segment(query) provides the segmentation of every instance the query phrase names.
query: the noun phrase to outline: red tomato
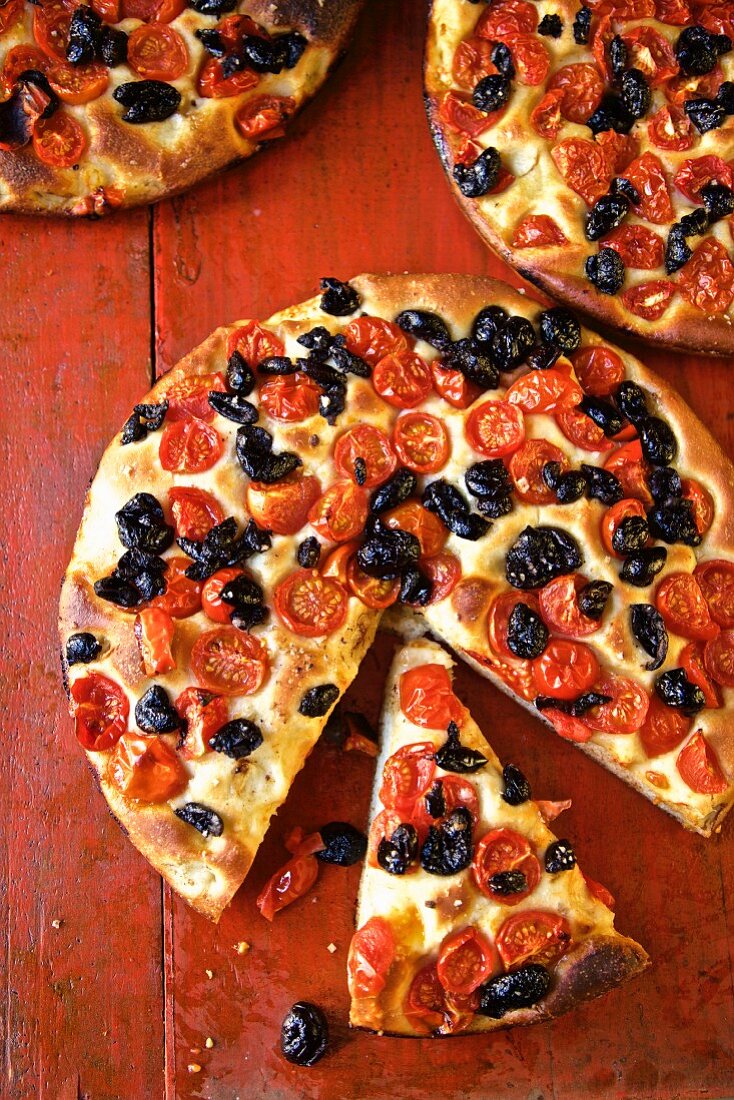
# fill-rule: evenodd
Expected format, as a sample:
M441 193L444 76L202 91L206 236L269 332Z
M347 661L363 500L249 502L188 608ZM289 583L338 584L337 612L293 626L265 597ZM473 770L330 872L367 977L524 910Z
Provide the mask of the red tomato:
M491 831L484 835L477 845L472 865L472 876L477 887L484 895L501 904L513 906L530 895L540 881L541 869L537 858L533 853L529 842L523 835L506 828L499 828ZM503 895L493 890L491 880L493 876L508 871L518 871L525 875L527 888L517 893Z
M221 58L207 58L202 65L197 77L196 86L198 94L204 98L227 98L241 95L256 86L259 82L259 76L249 68L237 71L225 77Z
M485 456L490 458L501 457L510 454L519 448L525 437L524 417L521 408L503 401L495 401L489 400L474 408L466 421L465 432L467 440L471 446Z
M191 668L198 685L212 692L227 696L249 695L257 691L264 681L269 671L269 660L266 646L256 637L230 626L222 626L202 633L197 639L191 651Z
M702 188L708 184L714 182L729 187L734 186L734 172L730 166L718 156L709 155L690 159L683 161L674 178L674 185L690 202L702 204L703 200L701 193Z
M181 750L182 755L188 758L199 757L209 750L209 742L216 732L228 721L229 715L227 700L195 687L188 687L174 700L174 706L178 714L186 723L186 730Z
M555 145L551 150L551 156L560 174L568 186L583 198L590 207L607 191L610 178L604 156L598 144L583 138L569 138Z
M555 708L547 708L542 711L542 716L552 724L558 735L567 740L577 743L585 743L592 738L592 730L584 721Z
M166 589L162 595L156 597L149 603L150 607L159 608L165 611L174 619L188 617L200 610L202 583L187 578L185 571L192 563L190 559L182 555L178 555L166 560L168 568L165 575Z
M607 673L602 675L595 683L594 690L602 694L611 696L610 702L590 709L584 716L585 723L595 730L612 734L626 734L635 732L640 729L646 718L650 703L650 697L643 687L632 680Z
M556 501L556 496L553 490L549 488L542 476L543 467L551 461L559 464L563 473L569 470L569 461L560 449L545 439L527 439L511 457L509 464L509 471L517 494L521 500L534 504L550 504Z
M561 93L560 108L563 118L583 126L600 104L604 90L604 83L595 65L588 63L577 63L564 66L555 73L547 85L549 91L557 90Z
M634 137L617 133L613 130L607 130L596 135L595 141L601 152L608 177L626 171L627 166L638 153L638 143Z
M248 484L246 492L246 506L251 516L261 528L267 529L276 534L289 535L296 534L308 521L309 512L321 495L321 487L317 478L309 475L305 476L297 471L275 484L268 484L252 481Z
M376 610L387 608L397 601L400 591L400 579L385 580L370 576L360 568L355 558L350 559L347 569L347 581L350 591L368 607Z
M176 486L168 489L168 498L171 509L177 537L201 541L212 528L222 523L225 517L223 510L215 498L208 492L198 488L186 486Z
M363 459L365 466L365 479L361 484L368 489L378 486L389 478L397 466L397 459L390 441L385 433L377 427L364 423L350 428L339 437L334 448L334 463L340 476L357 482L355 463L358 458Z
M228 584L244 573L243 569L236 567L227 567L219 570L205 581L202 591L202 608L209 619L214 622L222 624L230 624L233 605L223 601L221 597L221 591Z
M639 731L641 742L648 757L652 758L666 753L677 747L688 734L691 726L691 720L677 710L666 705L657 695L653 694L645 721Z
M719 684L729 687L734 687L734 629L722 630L715 638L706 642L704 650L704 663L709 676Z
M302 421L316 415L319 410L319 399L321 391L316 382L301 372L287 375L277 375L267 380L261 387L259 391L260 404L273 419L289 423Z
M715 237L707 237L698 245L692 256L680 271L677 288L681 295L693 306L708 316L720 314L726 311L734 298L734 267L724 246Z
M150 607L141 610L136 616L134 622L134 631L142 658L144 671L149 677L170 671L177 667L171 648L175 628L173 619L167 612L159 608Z
M641 203L633 208L640 217L656 224L667 224L673 221L674 214L663 165L657 156L649 152L645 152L629 164L625 171L625 175L641 195Z
M565 235L552 218L546 215L529 215L519 223L514 232L511 242L512 247L520 249L527 248L538 248L560 246L568 242Z
M617 553L614 549L612 540L616 531L621 524L623 520L633 517L646 518L645 509L639 500L627 498L616 503L606 510L602 518L600 526L602 543L607 553L618 558L623 558L625 554Z
M444 366L438 361L432 361L430 365L433 379L433 385L437 393L452 406L461 409L468 408L480 395L482 391L472 383L468 381L460 371L451 369Z
M680 70L672 47L668 39L650 26L638 26L623 33L621 37L627 49L627 64L643 73L650 87L655 88L661 86L669 79L677 75Z
M561 410L555 414L556 421L564 435L577 447L597 453L613 450L614 443L604 435L603 429L598 425L580 408L573 408Z
M586 578L578 574L562 575L541 588L539 595L540 609L544 620L553 632L570 637L581 637L591 634L600 629L602 620L595 620L587 616L580 610L577 599L577 594L587 583Z
M400 681L400 707L406 718L414 724L423 728L446 730L452 721L460 727L464 724L467 712L454 693L450 676L446 666L434 663L429 663L411 669L402 674Z
M721 559L713 559L696 565L694 573L709 608L712 617L717 624L723 628L734 628L734 563Z
M664 280L655 280L629 288L621 296L621 301L627 310L647 321L655 321L660 319L667 310L677 287L671 281Z
M166 423L194 418L207 422L212 422L216 414L208 399L210 391L226 392L226 383L222 374L217 372L204 375L183 376L166 387L165 397L169 404L166 414Z
M462 995L470 994L499 969L499 959L493 946L477 928L470 926L448 934L444 939L439 950L437 969L438 978L443 988L449 992Z
M384 357L407 350L408 345L407 337L401 328L395 323L375 317L363 316L350 322L343 331L347 349L373 366Z
M547 77L550 66L550 58L547 50L540 38L533 34L518 34L513 36L511 44L512 56L516 71L516 78L519 84L530 86L536 86L543 83Z
M470 97L462 93L448 92L439 103L439 118L443 125L453 131L474 138L479 136L496 122L504 112L504 108L494 112L485 113L474 106Z
M380 844L385 839L390 839L397 828L404 822L402 818L413 817L410 823L415 826L418 833L419 846L427 834L427 825L419 826L411 810L402 815L393 810L384 809L377 814L372 822L369 832L367 858L369 865L375 867L380 867L377 857Z
M422 557L433 557L443 550L448 536L448 531L439 518L416 500L408 500L383 516L383 522L389 529L398 529L411 533L419 540Z
M560 89L547 91L538 101L530 114L530 123L534 131L540 136L548 140L555 138L563 126L562 105L566 99L564 91ZM553 236L557 228L551 218L545 215L531 216L525 221L535 221L541 219L551 223ZM563 243L552 239L550 243ZM531 231L533 234L538 231L533 227Z
M353 482L345 479L334 483L312 506L308 514L309 521L316 531L327 540L335 542L344 542L355 538L362 534L368 515L368 498L364 489Z
M722 793L728 788L729 784L722 771L715 753L704 737L703 733L699 729L679 753L676 763L677 770L686 784L696 793L713 795Z
M350 945L347 965L349 989L351 997L375 997L381 992L385 985L387 975L394 960L396 952L395 940L391 925L385 918L377 916L371 918L354 934Z
M475 35L495 41L502 41L520 34L531 34L536 30L538 23L537 7L525 0L498 0L483 11L475 28Z
M620 256L626 267L649 270L662 266L664 261L665 243L661 236L643 225L622 225L602 239L603 246L614 249Z
M576 381L559 370L551 368L546 370L532 370L522 376L507 389L504 400L511 405L520 407L527 413L552 413L562 408L573 407L582 400L583 394Z
M284 135L284 124L295 111L296 101L291 97L280 97L269 95L263 95L252 99L239 108L235 116L235 124L242 136L251 141L271 140Z
M432 817L426 806L426 796L418 798L411 814L410 820L418 832L419 844L423 842L428 833L429 826L435 826L446 820L453 811L461 806L470 812L473 827L477 824L479 817L479 802L476 788L464 777L448 774L433 782L432 787L440 783L445 813L439 818Z
M163 431L159 447L159 460L164 470L177 473L198 473L212 468L222 455L224 445L222 439L215 429L201 420L192 418L167 424Z
M328 556L320 567L321 576L337 579L345 587L348 583L348 570L349 564L359 547L359 542L355 540L336 547Z
M599 665L594 653L587 647L578 643L551 638L542 655L533 661L533 674L539 693L562 699L573 699L591 688L599 675Z
M104 65L96 63L78 66L73 66L63 61L57 61L46 69L46 75L50 85L59 98L66 103L75 105L84 104L98 98L106 91L109 81L109 73Z
M699 534L704 535L709 529L713 521L714 513L714 504L710 495L696 480L683 478L682 483L682 498L690 501L693 509L694 521Z
M462 40L455 51L452 64L452 71L455 83L465 88L472 90L480 80L487 76L496 74L498 70L491 59L494 48L494 44L487 40L477 37L473 37Z
M128 39L127 60L128 65L143 78L164 81L173 81L185 73L189 65L189 57L186 45L180 34L170 26L158 24L142 24L133 30Z
M341 626L347 615L347 594L342 584L333 578L323 576L316 570L301 569L291 574L276 586L274 603L277 614L289 629L300 636L313 637L331 634Z
M229 359L236 350L240 354L248 365L254 370L263 359L283 356L285 352L284 344L278 336L255 321L249 320L228 335L226 355Z
M48 56L37 47L24 45L11 47L6 53L0 76L0 84L4 97L9 97L13 87L21 73L32 68L45 73L50 64Z
M189 776L184 766L174 750L161 737L127 733L117 743L108 764L108 777L111 783L127 798L153 803L162 803L180 794L188 784Z
M608 908L613 911L615 907L615 900L613 896L606 887L592 879L582 871L583 878L590 893L598 900Z
M649 468L642 456L642 450L639 440L634 440L617 448L604 462L604 469L614 474L622 484L623 490L626 498L636 498L648 507L652 507L653 499L647 484L647 476Z
M722 704L718 689L706 670L704 660L704 646L699 642L690 642L682 651L679 657L679 664L685 671L690 681L700 688L704 692L706 708L719 709Z
M734 10L730 2L708 4L697 7L696 20L706 29L715 33L726 33L730 38L734 38ZM692 22L692 15L688 19Z
M714 638L719 632L719 626L712 620L706 600L695 576L687 573L674 573L668 575L656 588L655 603L669 629L687 638L704 640Z
M494 652L503 657L515 658L508 644L507 640L509 620L514 609L520 602L536 614L540 614L540 607L537 595L532 592L522 592L513 590L501 594L494 599L490 607L487 619L488 638L490 646Z
M109 678L99 673L91 672L73 681L70 687L77 740L88 751L104 751L113 747L127 728L129 702L121 687Z
M294 854L266 883L257 899L256 904L260 912L267 920L272 921L276 913L305 895L315 883L318 876L319 864L314 855L316 851L323 850L324 846L321 836L318 832L307 836L298 846Z
M428 558L421 563L422 570L431 582L432 588L429 605L437 603L446 598L454 589L461 578L462 573L460 561L455 555L448 553L441 553Z
M691 148L695 141L695 134L691 123L683 108L671 103L658 109L648 122L648 135L650 140L656 147L669 151L683 151Z
M24 9L24 0L6 0L6 2L0 9L0 35L10 29L19 18Z
M393 441L396 453L402 465L420 474L435 473L445 465L449 457L450 447L449 437L446 427L437 417L421 412L413 412L399 417L395 424Z
M120 0L92 0L91 6L98 16L106 22L115 23L121 21L121 5Z
M42 162L51 166L66 168L78 163L86 147L86 137L80 124L70 116L58 109L49 119L40 118L34 124L32 138L34 151Z
M48 56L65 61L73 8L67 7L63 0L51 0L41 6L36 6L33 10L33 32L37 43Z
M421 742L402 747L387 760L384 767L379 797L386 809L411 814L418 799L425 795L432 783L435 774L434 747L431 742Z
M96 5L102 4L109 14L99 10L101 16L111 22L116 22L123 18L131 18L138 19L144 22L170 23L181 14L185 7L185 0L96 0ZM116 8L118 14L113 14Z
M618 353L603 345L580 348L570 354L577 378L585 393L599 397L608 397L626 377L625 366Z
M445 992L439 980L436 964L429 964L417 972L410 986L404 1007L405 1014L411 1019L425 1022L426 1026L434 1030L444 1026L446 1018Z
M388 404L401 409L412 408L420 404L432 392L433 384L431 370L426 361L414 352L408 349L388 354L379 360L373 371L372 380L375 390Z
M498 931L496 941L497 949L505 966L508 970L516 968L530 962L546 965L552 964L567 951L571 943L571 932L567 921L560 915L537 910L525 910L506 919Z

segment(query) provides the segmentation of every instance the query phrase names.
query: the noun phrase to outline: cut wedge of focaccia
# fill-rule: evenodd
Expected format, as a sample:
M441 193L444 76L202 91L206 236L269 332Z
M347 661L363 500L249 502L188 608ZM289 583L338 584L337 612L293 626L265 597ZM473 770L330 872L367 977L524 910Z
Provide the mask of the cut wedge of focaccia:
M377 767L368 853L360 885L357 922L348 961L352 1025L391 1034L416 1036L490 1030L549 1019L626 981L649 965L646 953L637 943L615 931L611 895L582 874L569 841L554 838L522 772L512 763L503 768L471 716L451 690L452 659L434 642L418 641L399 650L389 675L381 725L381 752Z

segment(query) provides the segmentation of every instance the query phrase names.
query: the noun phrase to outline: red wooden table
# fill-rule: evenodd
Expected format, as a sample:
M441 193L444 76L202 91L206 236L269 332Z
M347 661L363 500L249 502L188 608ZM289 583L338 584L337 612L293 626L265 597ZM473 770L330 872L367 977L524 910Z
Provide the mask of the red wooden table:
M245 886L216 928L173 898L109 818L73 739L60 682L55 625L59 584L79 520L84 492L104 446L149 382L221 322L268 313L314 293L320 275L349 276L363 270L501 272L453 204L430 141L421 101L420 75L424 12L419 0L369 2L350 55L317 100L292 127L289 138L255 160L170 203L95 223L72 224L6 217L0 234L2 385L2 615L0 673L4 706L3 787L4 1064L0 1097L57 1100L295 1098L400 1098L732 1097L734 1093L732 966L734 866L731 823L712 841L686 834L680 826L520 712L512 702L466 670L457 685L502 758L520 762L539 797L575 799L560 832L572 838L587 873L605 882L617 897L618 926L644 943L655 964L641 980L550 1025L480 1037L411 1041L348 1033L345 968L359 869L324 868L316 893L267 924L253 906L260 885L285 856L282 839L293 823L310 829L338 817L364 826L373 761L325 742L318 746L271 829ZM732 454L731 363L644 351L645 359L665 371ZM305 997L323 1006L333 1025L330 1055L311 1070L292 1068L276 1053L280 1022L290 1003ZM352 692L352 703L375 718L379 702L374 685L386 670L390 641L375 649Z

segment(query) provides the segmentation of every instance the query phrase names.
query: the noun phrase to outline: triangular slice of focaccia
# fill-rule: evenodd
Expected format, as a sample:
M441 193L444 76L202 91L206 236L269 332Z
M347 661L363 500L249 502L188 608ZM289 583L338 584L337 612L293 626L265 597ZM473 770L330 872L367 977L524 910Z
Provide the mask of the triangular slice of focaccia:
M388 680L381 726L381 753L377 767L368 853L361 880L356 928L348 958L352 1025L390 1034L415 1036L489 1030L553 1018L629 979L648 965L647 953L635 942L615 931L609 892L582 874L569 841L554 838L543 815L549 805L533 801L527 780L515 764L502 765L451 687L452 659L436 643L422 640L404 646L396 655Z

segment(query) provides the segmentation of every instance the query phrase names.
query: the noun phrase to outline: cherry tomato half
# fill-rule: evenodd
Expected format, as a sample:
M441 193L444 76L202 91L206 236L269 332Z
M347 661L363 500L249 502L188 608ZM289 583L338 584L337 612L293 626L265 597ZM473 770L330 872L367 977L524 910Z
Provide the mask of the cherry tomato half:
M147 79L163 81L173 81L185 73L189 65L189 55L184 39L176 30L166 24L148 24L144 23L133 30L128 39L127 64L140 76Z
M167 423L194 418L207 422L212 422L217 414L208 401L210 392L226 392L226 378L219 372L202 375L192 375L179 378L166 386L164 395L168 403L166 418Z
M472 447L483 455L490 458L503 457L517 450L525 438L524 416L521 408L504 401L493 401L489 400L474 408L466 421L465 432L467 440Z
M161 803L177 796L184 790L189 781L188 773L176 753L162 738L155 736L144 736L130 732L123 735L117 743L110 759L107 774L111 783L127 798L153 803Z
M407 500L383 516L383 522L389 529L399 529L414 535L420 543L421 557L433 557L443 551L448 535L448 531L439 518L416 500Z
M466 719L466 710L454 693L450 676L446 666L435 663L430 663L407 670L401 677L399 689L401 710L409 721L420 727L446 730L452 721L461 727Z
M53 167L66 168L78 163L86 147L87 141L82 127L74 118L58 109L49 119L39 118L34 125L32 139L34 152L42 162Z
M120 686L101 673L90 672L75 680L70 687L77 740L88 751L98 752L112 748L127 728L129 709L128 699Z
M517 406L527 413L552 413L564 408L574 407L584 398L580 387L573 378L557 369L552 368L547 370L532 370L518 379L506 390L505 399L510 405Z
M315 883L319 873L319 864L314 855L316 851L323 850L324 845L319 832L307 836L299 845L293 855L266 883L257 899L256 904L262 916L271 922L276 913L305 895Z
M222 455L224 447L223 440L213 427L200 420L192 418L167 424L163 430L159 447L159 458L162 468L170 472L181 473L199 473L212 468Z
M229 709L226 699L196 687L188 687L174 700L174 707L181 718L185 720L186 730L180 751L182 755L188 758L197 758L209 750L209 742L216 732L229 720Z
M721 559L714 559L697 564L694 573L714 621L723 628L728 629L734 627L734 563Z
M600 629L603 621L593 619L585 615L580 609L576 595L587 583L586 579L578 574L567 574L553 580L541 589L539 593L540 610L546 623L555 633L574 638L586 636Z
M334 448L334 464L341 477L350 479L368 489L378 486L389 478L397 466L397 459L391 443L386 434L378 428L368 424L360 424L348 429L338 439ZM355 464L359 458L364 464L364 479L359 481Z
M677 769L686 784L696 793L712 795L724 792L730 786L722 771L715 753L704 737L703 732L698 730L680 752L676 762Z
M639 500L631 498L626 498L614 504L606 510L602 518L600 527L603 546L609 555L622 559L625 555L616 551L613 546L612 540L617 529L626 518L637 517L646 519L645 509Z
M523 501L534 504L550 504L556 501L556 494L545 482L542 474L543 468L548 462L558 463L562 474L570 469L568 459L558 447L546 440L533 438L525 440L518 450L510 457L509 471L517 494Z
M399 417L395 424L393 441L395 450L402 465L419 474L435 473L445 465L449 456L450 446L448 433L446 427L437 417L421 412L413 412Z
M484 835L477 845L472 865L472 875L477 888L486 896L504 905L513 906L530 895L540 881L541 871L539 861L532 851L529 841L522 835L510 829L502 828L493 830ZM501 892L493 887L493 876L502 874L509 871L517 871L525 875L526 887L518 892L509 894Z
M354 934L350 945L347 964L349 990L352 997L376 997L385 986L387 975L396 955L396 946L394 934L390 923L384 918L377 916L371 918Z
M221 595L222 589L238 577L244 575L244 570L237 567L228 567L219 570L205 581L202 591L202 608L209 619L214 622L222 624L227 624L231 622L231 616L234 606L222 600Z
M692 721L678 710L666 705L657 695L652 695L646 719L639 731L641 742L648 757L652 758L666 753L677 747L689 733Z
M174 486L167 491L177 537L201 541L212 528L222 523L225 517L223 510L212 494L199 488L187 486Z
M175 619L188 617L200 610L202 584L187 577L184 573L192 563L190 559L182 555L177 555L166 560L168 567L165 574L166 588L164 593L150 601L149 607L162 609Z
M291 423L300 422L316 415L319 410L319 399L321 392L316 382L300 371L287 375L280 375L269 378L259 389L259 398L261 404L271 418L282 422Z
M259 526L269 530L276 534L287 535L296 534L308 521L309 513L321 495L321 487L317 478L309 475L304 476L297 471L273 485L252 481L248 484L246 492L246 506L252 517Z
M560 699L573 699L587 691L593 686L599 674L599 664L594 654L588 647L581 644L560 639L551 638L542 655L533 661L533 674L539 693Z
M462 995L470 994L494 973L499 970L499 959L493 945L476 927L468 926L447 935L444 939L439 950L437 969L438 978L443 988L449 992Z
M704 662L706 670L711 678L718 684L728 687L734 687L734 629L723 630L714 638L706 642L704 650Z
M715 637L719 632L720 628L713 620L702 591L695 576L688 573L674 573L669 575L658 585L655 596L655 604L669 629L687 638L695 640L707 640Z
M191 668L198 685L215 693L228 696L248 695L257 691L266 678L269 668L269 661L266 647L258 638L229 626L222 626L200 634L191 650Z
M274 596L275 611L288 628L298 635L306 637L316 637L332 633L340 627L346 618L348 597L343 585L337 580L320 574L317 570L301 569L291 574L276 586Z
M375 317L364 316L351 321L343 331L347 349L374 367L381 358L408 350L407 336L397 324Z
M415 352L407 349L389 354L379 360L373 370L372 381L375 390L388 404L401 409L413 408L423 402L432 390L433 382L431 370L427 362Z
M322 537L333 542L345 542L355 538L362 533L368 516L368 498L364 489L350 480L336 481L311 507L308 514L309 522Z
M571 931L566 919L557 914L536 910L525 910L506 919L498 931L496 939L497 949L507 969L515 968L529 962L538 963L547 966L553 963L567 951L571 943Z
M706 670L704 659L704 646L699 642L690 642L681 652L679 659L679 664L685 671L690 681L700 688L704 694L706 707L717 709L721 707L722 701L718 689Z
M433 758L435 747L431 742L420 742L400 747L385 763L379 797L386 809L411 814L417 800L427 792L432 783L435 772L435 764Z
M227 359L236 351L243 357L248 366L255 369L260 362L268 358L283 356L285 352L285 347L282 340L273 332L253 320L249 320L229 334L227 342Z
M612 697L610 701L597 707L591 708L584 716L584 722L594 730L615 734L626 734L635 732L641 728L647 715L650 702L650 697L644 688L630 679L609 674L604 674L599 678L594 686L595 691Z
M144 671L149 677L176 669L176 663L171 649L174 633L174 620L164 609L149 607L141 610L135 617L134 630L142 658Z

